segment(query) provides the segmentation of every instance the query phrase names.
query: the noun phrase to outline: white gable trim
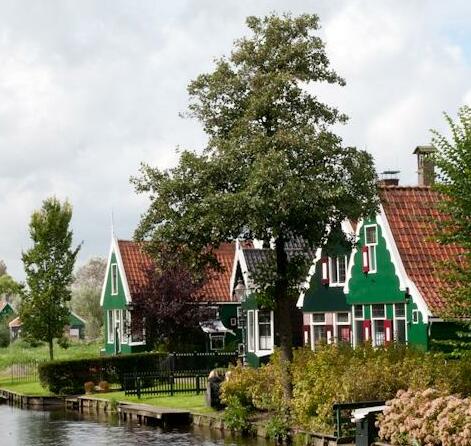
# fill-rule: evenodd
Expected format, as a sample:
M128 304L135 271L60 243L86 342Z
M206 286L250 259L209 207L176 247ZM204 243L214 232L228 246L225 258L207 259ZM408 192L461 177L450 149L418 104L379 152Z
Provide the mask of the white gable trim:
M74 312L70 311L71 315L72 315L82 322L82 323L86 324L87 323L84 319L79 316Z
M355 234L355 245L352 250L351 252L346 275L344 289L343 287L343 291L345 295L349 293L349 282L351 278L354 261L355 256L358 251L357 244L359 240L360 228L364 227L363 226L363 219L362 219L357 222L357 224ZM353 233L353 229L351 226L352 230L352 234Z
M100 301L100 305L103 306L106 291L106 287L109 275L111 265L111 261L113 252L114 252L116 257L118 268L119 273L123 287L126 301L127 304L131 303L132 301L128 283L123 264L118 242L115 236L113 234L107 263L106 273L102 289Z
M297 301L296 306L301 309L304 305L304 299L306 292L309 288L312 276L315 274L317 262L321 259L322 248L318 248L316 251L315 257L312 264L311 265L307 276L301 290L299 297Z

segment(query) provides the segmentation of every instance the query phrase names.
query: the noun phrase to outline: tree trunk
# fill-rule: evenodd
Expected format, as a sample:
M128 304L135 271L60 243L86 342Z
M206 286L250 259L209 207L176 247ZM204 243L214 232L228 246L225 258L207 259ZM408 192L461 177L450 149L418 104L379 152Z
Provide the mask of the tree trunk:
M49 349L49 355L51 362L54 359L53 354L53 339L49 339L48 343Z
M283 393L286 413L289 414L293 391L291 369L291 364L293 359L292 342L292 310L290 300L288 294L288 282L287 273L288 261L287 254L285 250L285 241L283 237L278 237L275 242L277 277L275 288L276 310L276 317L279 334L279 344L281 356L281 365Z

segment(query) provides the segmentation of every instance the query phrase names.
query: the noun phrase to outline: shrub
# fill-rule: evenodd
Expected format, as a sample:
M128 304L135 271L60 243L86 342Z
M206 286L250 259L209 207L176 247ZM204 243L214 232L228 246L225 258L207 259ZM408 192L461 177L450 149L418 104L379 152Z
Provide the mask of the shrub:
M86 381L84 385L85 393L88 394L92 394L95 389L95 385L93 381Z
M251 430L251 426L249 421L250 409L246 405L242 404L240 400L235 396L230 396L226 401L227 406L224 412L223 420L224 419L225 426L232 430L239 431L243 433L247 433Z
M98 382L104 380L110 383L123 385L124 378L126 374L166 369L171 366L175 370L183 370L194 369L201 370L213 368L215 364L219 366L226 366L235 356L221 354L215 355L197 355L191 354L175 355L163 353L134 353L115 356L100 357L85 359L51 361L40 364L38 368L40 382L44 387L48 387L51 392L58 393L67 388L70 393L81 393L83 382L88 381Z
M466 446L471 444L471 401L468 397L464 399L454 395L445 394L434 389L427 389L423 391L399 391L394 399L387 402L388 406L383 414L379 415L377 424L380 428L379 432L380 438L390 441L394 445L410 445L414 444L425 445L458 446Z
M9 329L8 327L4 325L0 325L0 347L5 348L3 347L8 347L10 343L10 334Z
M100 381L98 385L99 388L101 392L108 393L110 389L110 386L108 382L106 381Z

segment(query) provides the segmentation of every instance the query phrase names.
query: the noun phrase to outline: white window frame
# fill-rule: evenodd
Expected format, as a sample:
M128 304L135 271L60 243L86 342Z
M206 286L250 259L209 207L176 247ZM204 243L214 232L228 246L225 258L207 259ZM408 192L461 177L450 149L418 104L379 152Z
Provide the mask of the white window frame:
M107 313L107 343L110 344L114 344L114 331L115 327L114 318L114 310L108 310Z
M257 353L265 354L273 352L274 346L274 318L273 311L267 310L255 310L255 330L256 334L255 339L255 349ZM270 323L270 334L271 346L266 349L260 349L259 322L259 315L260 311L269 311L270 320L269 325Z
M243 327L242 320L243 310L241 306L238 306L237 309L237 327L238 329L242 329Z
M412 324L419 324L420 320L420 311L417 309L413 309L412 312Z
M213 335L210 335L210 350L213 351L219 351L224 350L225 346L225 334L217 334ZM222 339L222 347L220 348L214 348L213 343L213 339L216 339L214 338L221 339Z
M393 304L393 328L394 334L393 338L395 342L396 340L397 326L397 322L396 321L402 320L404 321L405 329L405 342L407 345L408 341L408 334L407 313L407 305L404 303L397 303ZM397 316L396 313L396 305L403 305L404 309L404 316Z
M384 337L384 343L382 344L377 345L376 342L376 321L380 321L380 320L384 321L387 320L387 311L386 304L371 304L370 307L370 312L372 325L371 332L372 330L371 336L372 342L374 347L382 346L386 344L386 332L385 330ZM375 305L382 305L384 309L384 316L382 317L374 317L373 314L373 306Z
M339 333L339 327L344 326L349 326L350 328L350 337L349 341L351 344L352 340L351 320L351 316L350 312L346 311L339 311L341 312L337 312L333 313L333 322L334 338L336 343L340 342ZM337 319L339 314L347 314L348 318L346 322L341 322Z
M368 248L368 263L369 269L368 273L376 273L377 271L377 252L376 248L378 244L378 226L379 225L375 224L364 225L364 236L365 244ZM376 242L374 243L368 243L367 240L367 229L371 227L375 227L376 237L375 235ZM374 270L372 267L372 251L374 254Z
M247 313L247 348L248 352L255 352L256 339L255 334L255 325L256 327L255 320L255 311L253 310L248 310ZM251 322L252 319L252 324Z
M118 267L117 263L113 263L112 265L111 263L111 295L117 295L119 292L119 287L118 282L119 284L118 275Z
M355 348L358 344L359 344L356 335L356 324L360 322L360 327L363 332L363 322L365 319L365 305L361 304L355 304L353 305L352 306L352 332L353 344ZM362 310L362 316L358 318L355 314L355 307L358 307L356 306L361 306Z
M314 352L315 350L315 345L316 345L314 333L314 326L322 326L326 327L326 313L324 312L315 312L310 314L310 322L311 348ZM324 320L322 321L314 321L314 315L317 315L320 314L324 315ZM326 342L329 343L329 339L327 337L327 332L326 334Z
M338 256L330 257L328 259L329 277L330 283L329 281L329 286L337 287L344 286L346 278L348 265L348 259L346 255L342 256ZM343 257L345 261L345 280L342 282L339 281L339 258L340 258ZM337 281L333 283L332 278L335 276L332 274L334 266L335 268ZM335 266L334 264L333 266L334 262L335 260Z

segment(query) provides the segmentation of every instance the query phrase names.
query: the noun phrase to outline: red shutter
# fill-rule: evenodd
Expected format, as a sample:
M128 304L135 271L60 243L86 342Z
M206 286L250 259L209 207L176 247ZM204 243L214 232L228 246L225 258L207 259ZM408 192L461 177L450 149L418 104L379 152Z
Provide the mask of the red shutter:
M329 267L328 262L329 264L329 258L324 256L321 260L321 283L324 285L328 285L330 280L329 279Z
M371 321L369 320L364 320L363 323L363 338L365 342L370 341L372 337L371 328Z
M386 345L392 342L393 340L393 321L391 320L386 320L384 321L385 333L385 343Z
M331 344L334 343L334 336L333 325L327 325L325 326L326 334L327 344Z
M363 271L364 273L368 273L370 268L369 267L369 255L368 246L363 246L362 251L362 255Z
M311 345L310 338L310 326L308 325L303 325L303 333L304 345L309 346Z

